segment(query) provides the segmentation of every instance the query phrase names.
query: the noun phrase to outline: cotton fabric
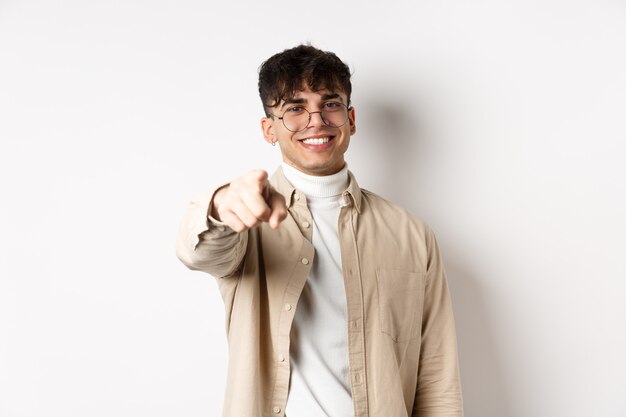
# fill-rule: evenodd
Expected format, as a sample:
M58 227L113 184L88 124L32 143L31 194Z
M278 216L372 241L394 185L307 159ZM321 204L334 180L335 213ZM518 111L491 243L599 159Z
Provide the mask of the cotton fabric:
M428 226L399 207L368 191L360 189L353 175L349 173L349 186L343 193L338 225L347 308L349 361L352 399L355 417L461 417L463 413L455 328L452 306L442 260L435 236ZM212 193L200 195L191 202L180 229L177 242L177 256L191 269L204 271L216 277L225 306L226 328L230 355L223 417L264 417L283 416L288 393L290 372L289 348L291 327L296 309L314 258L311 230L302 225L313 222L305 197L292 186L279 168L270 181L273 187L286 198L289 214L276 231L265 224L241 233L211 223L206 216L211 210Z

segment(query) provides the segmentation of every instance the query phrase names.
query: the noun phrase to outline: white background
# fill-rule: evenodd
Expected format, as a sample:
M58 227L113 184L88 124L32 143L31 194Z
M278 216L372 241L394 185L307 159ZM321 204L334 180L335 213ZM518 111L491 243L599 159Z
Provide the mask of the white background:
M214 279L185 269L174 256L174 236L189 197L257 166L272 171L279 162L279 150L264 143L258 126L262 111L256 88L258 65L274 53L305 41L337 53L352 68L357 127L347 158L361 185L399 203L428 222L437 233L445 259L456 312L466 417L626 417L626 167L626 2L614 0L417 1L372 3L352 1L215 3L189 0L35 1L0 0L0 417L218 416L221 412L226 362L223 306Z

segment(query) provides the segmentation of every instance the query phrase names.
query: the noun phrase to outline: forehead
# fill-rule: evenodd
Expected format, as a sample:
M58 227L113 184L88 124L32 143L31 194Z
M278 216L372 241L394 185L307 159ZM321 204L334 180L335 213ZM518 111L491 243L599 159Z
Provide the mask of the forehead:
M295 92L292 97L287 97L278 104L283 105L284 103L295 102L316 102L328 100L333 99L337 99L345 103L347 100L347 95L342 91L338 91L323 89L317 91L313 91L307 86L300 90Z

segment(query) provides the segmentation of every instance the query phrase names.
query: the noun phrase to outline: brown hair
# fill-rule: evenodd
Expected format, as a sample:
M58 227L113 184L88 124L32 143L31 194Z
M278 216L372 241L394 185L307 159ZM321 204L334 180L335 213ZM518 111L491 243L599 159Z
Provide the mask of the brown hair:
M325 89L335 92L341 92L346 93L349 107L351 92L350 70L347 65L337 57L334 53L320 50L310 45L299 45L293 48L287 49L274 55L264 62L259 69L259 92L266 116L270 116L268 109L277 105L283 100L292 97L306 85L313 91L318 91Z

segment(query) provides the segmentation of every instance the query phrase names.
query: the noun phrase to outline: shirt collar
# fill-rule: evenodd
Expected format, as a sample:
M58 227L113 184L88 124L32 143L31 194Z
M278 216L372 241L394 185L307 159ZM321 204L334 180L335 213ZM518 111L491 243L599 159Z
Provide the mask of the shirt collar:
M276 171L275 171L270 180L270 184L284 197L288 208L291 208L294 203L294 194L296 190L293 185L289 182L285 176L281 165ZM361 211L362 193L354 176L351 171L348 171L348 188L342 193L344 201L344 204L353 204L359 214Z

